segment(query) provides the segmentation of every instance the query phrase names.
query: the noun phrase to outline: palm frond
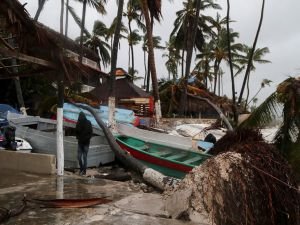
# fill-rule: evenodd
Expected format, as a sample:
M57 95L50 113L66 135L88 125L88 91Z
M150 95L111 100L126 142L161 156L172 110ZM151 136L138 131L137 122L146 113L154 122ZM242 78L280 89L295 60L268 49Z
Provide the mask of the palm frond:
M262 127L267 125L278 116L279 116L279 110L281 105L278 101L276 92L275 92L269 96L261 105L257 107L245 121L238 126L241 127L247 127L251 128L256 127Z

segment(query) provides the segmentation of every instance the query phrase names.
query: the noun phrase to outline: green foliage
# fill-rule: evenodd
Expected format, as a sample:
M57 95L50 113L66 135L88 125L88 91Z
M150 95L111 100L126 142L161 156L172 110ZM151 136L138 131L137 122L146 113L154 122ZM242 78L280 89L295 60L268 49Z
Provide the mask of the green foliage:
M299 162L300 154L300 78L290 77L278 85L277 90L270 96L259 106L251 114L249 118L240 125L240 127L257 127L259 128L268 125L275 117L279 115L279 111L281 111L283 120L282 123L277 132L274 139L274 142L278 149L290 162L292 164L298 175L300 174Z
M280 104L277 100L277 94L276 92L272 94L264 101L264 102L253 111L249 117L249 118L239 125L241 127L252 127L250 128L262 127L266 126L271 122L277 117L279 116Z

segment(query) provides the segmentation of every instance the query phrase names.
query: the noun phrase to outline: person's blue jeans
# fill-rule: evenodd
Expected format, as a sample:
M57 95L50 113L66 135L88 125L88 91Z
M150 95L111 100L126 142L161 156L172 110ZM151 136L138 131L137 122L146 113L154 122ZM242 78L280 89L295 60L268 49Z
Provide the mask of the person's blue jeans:
M78 159L80 168L80 172L84 172L85 174L87 167L87 156L89 148L89 145L78 144Z

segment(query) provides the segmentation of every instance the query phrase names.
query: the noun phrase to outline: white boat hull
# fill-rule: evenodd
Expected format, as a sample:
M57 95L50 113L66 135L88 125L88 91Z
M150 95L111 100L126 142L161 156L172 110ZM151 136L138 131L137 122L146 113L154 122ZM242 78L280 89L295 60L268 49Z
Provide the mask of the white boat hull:
M32 147L32 152L46 154L51 154L56 155L56 120L45 119L38 117L26 117L16 118L9 118L10 124L16 127L16 136L20 137L24 139L29 142ZM115 157L102 131L98 129L94 129L94 134L97 134L91 138L89 151L88 154L87 167L97 167L103 164L106 164L114 161ZM77 140L74 135L68 135L68 133L74 133L75 124L65 123L64 126L64 158L65 168L79 168L77 157Z

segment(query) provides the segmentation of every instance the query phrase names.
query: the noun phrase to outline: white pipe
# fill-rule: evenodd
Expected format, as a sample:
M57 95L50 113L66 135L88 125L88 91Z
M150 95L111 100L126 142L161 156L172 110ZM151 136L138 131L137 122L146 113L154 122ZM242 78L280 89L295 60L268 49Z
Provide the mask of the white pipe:
M63 108L57 108L57 175L63 176L64 174L64 154L63 135Z

